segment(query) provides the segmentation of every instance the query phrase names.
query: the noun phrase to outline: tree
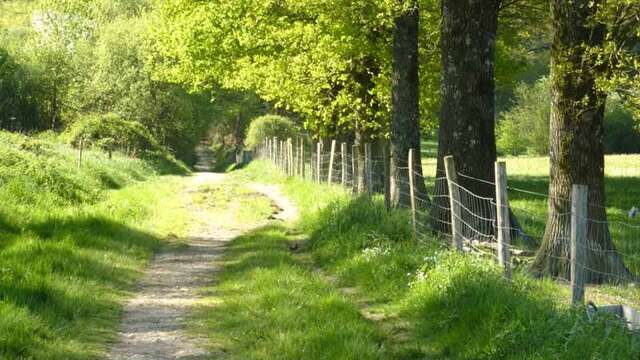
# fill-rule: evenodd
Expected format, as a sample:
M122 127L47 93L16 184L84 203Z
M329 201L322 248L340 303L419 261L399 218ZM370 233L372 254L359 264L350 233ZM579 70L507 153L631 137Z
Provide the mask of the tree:
M495 127L494 80L495 48L500 0L473 1L469 0L443 0L442 7L441 44L443 73L442 86L442 102L439 123L439 136L437 170L437 177L442 177L444 173L444 157L450 155L454 156L458 171L472 177L488 181L494 180L494 163L496 159ZM448 194L446 186L436 186L432 211L433 227L447 232L450 216L448 200L440 195ZM474 194L485 197L495 197L494 187L486 183L459 177L460 184Z
M628 277L630 274L613 244L607 222L604 187L604 123L606 92L597 88L597 78L607 69L590 50L601 46L607 37L607 26L595 20L598 10L606 2L599 0L590 2L554 0L552 6L554 33L550 76L552 101L550 127L550 176L548 218L542 245L533 264L533 269L548 275L569 278L570 217L565 214L571 213L570 199L573 184L588 185L588 225L587 276L589 281L600 282Z
M409 150L413 148L416 152L414 168L418 174L422 175L422 170L420 152L420 135L418 53L419 11L417 0L410 0L405 2L406 10L396 19L393 35L392 109L391 134L391 164L390 168L391 182L391 197L393 206L409 205L409 176L414 176L403 169L407 163ZM416 190L418 194L426 194L426 188L423 181L418 181Z

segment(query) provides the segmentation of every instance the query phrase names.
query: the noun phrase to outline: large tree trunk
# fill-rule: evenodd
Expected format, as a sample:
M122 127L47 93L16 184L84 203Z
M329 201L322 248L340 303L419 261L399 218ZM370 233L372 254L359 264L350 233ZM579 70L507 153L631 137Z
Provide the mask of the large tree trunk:
M415 190L419 197L427 201L426 188L422 176L419 107L418 43L419 17L419 8L416 0L408 0L412 7L395 20L393 52L392 98L391 145L390 183L391 187L391 202L394 207L410 205L409 174L407 169L409 148L415 150L414 168L418 175Z
M626 278L630 275L612 244L605 208L604 179L604 115L606 95L596 89L595 78L599 70L594 58L585 53L584 46L598 45L603 41L606 31L603 26L590 24L590 20L597 8L584 1L553 0L554 37L551 57L551 92L552 104L550 126L550 174L548 218L542 245L533 264L533 269L542 274L570 279L570 251L571 193L573 184L583 184L589 186L587 272L589 282L600 282Z
M432 226L439 231L445 232L450 231L450 218L448 190L446 185L443 158L449 155L454 156L458 172L481 180L494 181L494 163L496 159L494 91L494 74L495 44L500 0L442 0L442 10L441 41L443 70L442 93L442 101L439 124L439 140L436 181L431 217ZM472 193L483 197L495 198L495 188L490 184L460 176L459 185L467 189ZM488 218L493 209L487 203L475 207L470 196L465 196L462 200L464 206L472 210L478 215ZM479 224L483 232L493 232L487 224Z

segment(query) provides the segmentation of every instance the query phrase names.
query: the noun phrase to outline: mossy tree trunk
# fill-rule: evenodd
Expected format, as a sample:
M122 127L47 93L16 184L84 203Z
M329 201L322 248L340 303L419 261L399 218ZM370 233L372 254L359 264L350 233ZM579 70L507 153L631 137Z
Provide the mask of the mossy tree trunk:
M409 9L396 19L393 37L392 107L391 134L391 157L390 172L391 202L393 206L410 206L409 174L407 168L409 148L416 151L414 168L420 178L422 177L420 133L418 51L419 11L417 0L408 0ZM417 181L415 192L426 201L428 200L426 188L423 181Z
M495 46L500 0L443 0L442 7L441 43L443 71L442 90L442 101L439 124L439 140L436 178L445 177L443 157L450 155L454 156L458 172L477 178L489 181L494 180L494 163L496 159L494 81ZM448 198L441 195L448 195L448 188L439 184L434 191L434 205L431 210L432 226L437 230L445 232L449 230L450 216ZM477 195L485 197L495 197L495 187L489 184L464 178L459 178L460 185Z
M606 34L606 27L590 22L602 0L591 5L586 1L553 0L552 5L554 35L551 56L551 98L552 104L550 124L550 175L548 217L542 245L532 266L536 272L551 276L570 279L570 255L571 193L573 184L588 185L588 222L587 277L589 282L601 282L627 278L630 274L612 243L606 215L604 185L604 117L606 94L596 90L596 77L601 70L593 57L586 52L584 48L601 44Z

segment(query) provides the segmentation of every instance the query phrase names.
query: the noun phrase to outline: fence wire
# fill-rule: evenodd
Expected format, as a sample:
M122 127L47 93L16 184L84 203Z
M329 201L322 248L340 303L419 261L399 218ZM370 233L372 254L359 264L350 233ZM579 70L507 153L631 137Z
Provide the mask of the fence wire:
M418 166L404 159L397 159L395 169L389 167L378 148L365 155L364 147L342 146L338 143L332 155L330 146L314 143L294 141L292 147L281 141L270 141L256 149L256 157L272 162L278 170L290 176L297 176L313 182L341 186L355 195L385 192L385 174L395 172L388 181L396 196L414 201L400 201L400 208L412 211L417 241L434 243L450 247L457 236L461 238L463 250L482 253L499 260L498 234L508 234L510 242L502 245L515 257L507 266L523 264L562 283L571 281L572 248L572 221L582 220L586 227L586 259L575 266L584 271L589 283L625 284L636 280L640 269L640 225L619 221L607 221L604 204L588 202L588 217L578 220L572 210L572 199L555 196L509 185L505 190L509 195L527 202L508 202L502 212L508 214L508 226L499 226L498 207L494 192L491 196L481 195L475 189L497 188L495 179L483 179L459 172L450 180L445 171L438 169L434 178L425 177ZM458 195L451 197L450 188ZM453 228L459 232L454 237ZM542 246L544 251L534 251ZM592 216L599 213L603 216Z

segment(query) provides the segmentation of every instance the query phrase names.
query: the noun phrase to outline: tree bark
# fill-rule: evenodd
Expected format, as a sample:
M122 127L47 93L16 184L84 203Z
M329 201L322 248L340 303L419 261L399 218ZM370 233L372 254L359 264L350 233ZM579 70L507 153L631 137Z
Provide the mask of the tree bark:
M432 227L436 230L444 232L450 231L450 217L447 183L441 179L445 176L443 157L450 155L454 156L458 172L480 179L493 182L494 178L494 163L496 159L495 128L494 79L495 45L500 0L442 0L442 10L441 41L443 70L442 91L442 102L439 123L439 140L437 165L436 184L431 215ZM495 188L490 184L459 177L459 184L474 194L484 197L495 198ZM483 206L483 210L478 215L484 216L491 211L490 206ZM462 199L463 205L470 207L468 200Z
M370 55L356 61L352 73L353 78L357 84L357 92L359 97L365 105L360 108L354 128L354 142L358 147L359 152L356 155L356 171L354 175L355 186L357 193L363 193L366 191L365 176L365 162L364 143L373 143L374 137L369 124L378 122L380 119L374 118L379 106L377 99L372 95L372 91L375 87L374 78L380 74L380 67L376 62Z
M420 133L418 51L419 11L417 0L407 0L411 7L395 20L393 53L392 97L391 144L390 184L391 188L391 202L394 207L405 206L410 206L409 174L407 167L409 149L413 148L417 155L413 167L418 175L415 190L416 194L424 200L420 205L425 205L428 200L427 193L422 174Z
M577 1L554 0L552 4L554 35L551 57L551 95L552 103L550 125L550 174L548 218L542 245L532 266L535 271L542 274L569 279L570 275L570 232L571 192L573 184L587 185L589 189L588 200L587 280L591 282L614 281L627 278L631 275L613 245L607 222L604 187L604 115L606 95L596 89L596 76L601 70L593 57L585 52L585 46L593 46L601 44L606 34L606 27L599 25L593 25L590 21L601 1L591 6L587 2Z

